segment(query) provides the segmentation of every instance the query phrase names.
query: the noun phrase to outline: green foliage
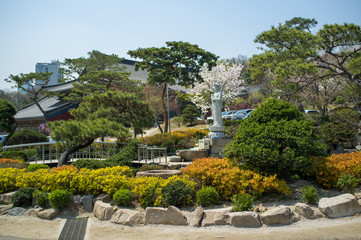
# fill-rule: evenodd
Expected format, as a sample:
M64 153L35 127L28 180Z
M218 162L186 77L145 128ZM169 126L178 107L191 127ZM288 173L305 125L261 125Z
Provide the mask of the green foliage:
M317 189L312 186L303 186L301 189L302 195L302 199L305 203L310 204L316 204L318 200L318 193Z
M71 164L78 168L97 169L109 167L114 167L112 166L118 165L116 163L108 160L101 160L84 159L80 159L75 162Z
M302 176L306 174L308 169L312 167L311 156L324 155L324 147L314 133L313 122L304 118L302 113L294 106L284 101L273 99L269 99L262 104L253 112L251 116L240 123L238 131L231 142L225 147L224 152L227 157L231 159L247 168L253 169L270 174L277 174L282 178L287 178L292 175L298 174Z
M208 186L209 187L204 187L197 191L196 196L196 200L197 204L198 204L205 207L208 206L215 204L218 204L220 199L219 200L219 195L217 191L214 187Z
M25 162L29 161L28 160L27 154L23 151L5 151L0 154L5 158L17 160L21 160Z
M189 104L183 111L181 116L184 123L188 123L192 126L196 118L197 117L199 116L199 112L197 108L193 105Z
M11 135L15 130L17 125L15 120L14 115L16 114L16 110L14 106L9 102L6 100L0 99L0 132L6 132L10 134ZM7 145L6 141L8 140L6 139L5 139L3 143L3 145ZM8 138L10 136L6 137Z
M33 130L28 129L24 129L14 133L12 137L9 139L8 140L8 145L13 145L30 143L47 142L49 142L49 140L44 134L37 132Z
M354 142L355 137L358 127L358 123L360 119L360 114L352 109L346 108L339 108L331 111L328 119L328 121L322 122L318 130L322 139L327 146L328 150L331 151L336 148L337 144L341 144L347 142Z
M35 190L36 189L31 187L27 187L25 188L19 189L19 190L15 192L11 199L12 202L14 207L27 207L32 205L33 194Z
M26 168L27 165L28 164L20 160L16 160L4 158L0 158L0 169L9 168L14 168L21 169Z
M54 208L63 208L67 206L71 201L71 199L72 193L66 190L55 190L51 192L48 197L51 205Z
M355 191L355 189L358 185L358 181L353 175L347 174L341 174L341 175L337 182L337 188L338 188L345 192L353 194Z
M133 197L131 191L128 189L119 189L118 192L117 190L113 196L113 199L116 204L122 206L128 206L132 205L132 203Z
M43 164L31 164L27 167L27 171L29 171L33 172L38 170L39 169L47 169L51 168L47 165Z
M171 119L173 123L177 125L179 128L181 126L182 122L183 122L182 117L177 117L179 116L175 117L174 117Z
M48 193L38 190L35 190L33 193L33 196L36 200L36 204L41 207L43 208L47 208L49 201L48 197Z
M225 133L228 138L232 139L235 135L239 127L239 125L242 120L224 120L223 123L225 127Z
M250 72L253 79L271 78L271 85L278 96L289 99L309 86L306 81L312 82L319 81L337 80L344 83L340 85L345 85L349 82L353 82L360 85L359 77L361 72L359 66L361 58L360 50L361 36L361 31L360 26L353 24L340 24L325 25L315 34L311 33L311 28L315 27L317 23L316 19L294 18L286 22L261 33L256 37L255 42L263 45L264 52L258 55L254 55L250 60ZM315 91L316 95L320 96L321 91ZM306 95L304 99L309 100L310 95ZM339 91L340 87L335 91Z
M163 196L163 200L166 205L169 206L171 205L179 207L187 205L186 204L188 199L191 198L192 191L191 187L186 184L185 182L178 180L177 180L173 182L170 182L161 189L161 192Z
M233 205L232 211L235 212L248 211L252 209L253 205L253 199L251 195L247 194L236 194L231 197L232 202L234 206Z
M129 166L131 165L131 161L136 159L138 152L138 144L140 143L139 140L135 139L130 139L132 140L129 140L123 149L118 153L114 155L107 159L107 161L116 163L117 164L123 166Z

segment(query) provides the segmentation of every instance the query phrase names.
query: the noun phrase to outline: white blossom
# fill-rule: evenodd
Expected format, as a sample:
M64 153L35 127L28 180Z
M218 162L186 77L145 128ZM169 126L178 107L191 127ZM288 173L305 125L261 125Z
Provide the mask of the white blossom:
M202 82L197 82L194 86L189 92L190 96L190 100L205 113L211 108L211 94L213 94L213 83L217 82L221 84L222 91L223 97L223 106L227 105L235 101L239 96L242 90L243 79L240 79L240 75L243 68L243 65L236 65L232 66L221 63L211 69L210 71L206 69L201 72L201 75L204 81Z

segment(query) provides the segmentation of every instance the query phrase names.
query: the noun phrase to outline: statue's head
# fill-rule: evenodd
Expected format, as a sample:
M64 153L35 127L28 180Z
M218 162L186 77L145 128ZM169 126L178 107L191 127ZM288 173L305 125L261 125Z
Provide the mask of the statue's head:
M217 82L213 84L214 90L216 92L220 91L221 89L221 84Z

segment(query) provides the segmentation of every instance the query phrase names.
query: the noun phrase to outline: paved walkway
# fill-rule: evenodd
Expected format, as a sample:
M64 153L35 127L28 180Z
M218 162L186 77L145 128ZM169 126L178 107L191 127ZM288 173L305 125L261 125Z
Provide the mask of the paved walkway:
M287 239L295 240L306 239L314 239L318 240L325 239L356 239L361 239L361 216L333 219L302 220L291 225L285 226L268 227L264 226L259 228L238 228L227 226L222 226L202 228L196 228L180 226L151 225L147 226L130 227L114 224L109 221L100 221L93 217L89 217L84 240L102 240L123 239L136 240L145 239L168 240L191 240L198 239L202 240L221 239L233 240L252 239L270 240ZM0 216L0 240L35 239L58 239L65 224L66 220L58 218L51 221L30 217L22 217Z

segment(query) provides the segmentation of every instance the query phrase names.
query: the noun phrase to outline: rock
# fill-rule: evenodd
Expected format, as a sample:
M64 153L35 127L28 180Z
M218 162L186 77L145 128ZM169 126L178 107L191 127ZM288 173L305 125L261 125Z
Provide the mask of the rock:
M27 209L20 207L15 207L9 210L8 211L8 215L15 216L19 216L24 215L27 210Z
M202 227L218 225L227 225L229 221L230 217L229 215L226 215L231 212L231 208L226 208L224 209L219 209L205 210L204 213L202 221Z
M308 219L312 219L312 218L314 214L314 213L311 207L308 205L304 203L297 203L295 206L295 212Z
M313 208L313 212L314 212L312 219L317 219L325 217L324 216L321 211L317 208Z
M11 204L7 204L9 205L0 205L0 215L2 215L7 214L10 209L11 209L13 205Z
M167 156L167 161L170 162L182 162L182 158L179 156L169 156L168 158Z
M93 197L95 196L91 195L86 195L81 198L80 202L83 207L83 209L87 212L92 212L93 210Z
M148 170L150 171L141 172L137 172L136 177L138 178L142 176L154 177L155 176L160 177L164 179L168 179L168 178L173 176L176 175L181 175L181 174L180 170Z
M11 203L11 199L12 195L16 192L8 192L10 193L0 194L0 204L9 204Z
M74 206L79 207L81 206L81 197L82 199L81 195L74 195L73 198L73 202Z
M357 198L355 199L361 199L361 192L358 192L353 195Z
M154 207L150 207L146 208L144 222L145 225L152 224L176 225L187 225L187 220L182 212L177 208L173 206L171 206L166 209L164 208Z
M291 224L293 215L291 209L288 207L285 206L281 206L267 211L261 214L260 217L263 223L267 225L272 225L287 224Z
M201 158L208 157L209 153L209 151L207 150L189 150L185 149L187 150L178 150L176 151L176 155L179 156L186 161L193 161L195 159Z
M114 213L114 211L111 205L107 203L103 203L102 201L96 201L95 203L93 212L95 217L100 220L110 220L112 217Z
M120 209L118 210L117 210L111 219L111 222L114 223L130 226L132 226L139 225L144 223L144 214L138 211L136 211L128 209Z
M54 218L60 213L59 209L55 208L49 208L51 209L42 210L44 211L39 211L37 215L38 217L38 218L50 220Z
M245 211L243 212L238 212L230 213L226 214L229 215L230 219L230 225L236 227L259 227L262 225L258 214L254 212L250 211Z
M300 214L296 212L292 212L292 223L299 221L301 218Z
M356 199L352 194L345 194L334 197L328 198L321 198L319 201L318 207L322 213L331 218L350 216L355 214L361 212L361 207L357 200Z
M194 211L189 214L187 218L188 222L188 225L192 227L199 227L202 219L203 218L204 210L201 206L198 206Z
M24 215L25 216L37 217L39 212L44 210L42 209L44 208L37 207L39 208L33 208L26 211Z
M97 200L98 202L98 200L103 202L105 203L109 203L113 200L112 199L111 195L105 193L101 193L100 195L93 199L93 205Z

